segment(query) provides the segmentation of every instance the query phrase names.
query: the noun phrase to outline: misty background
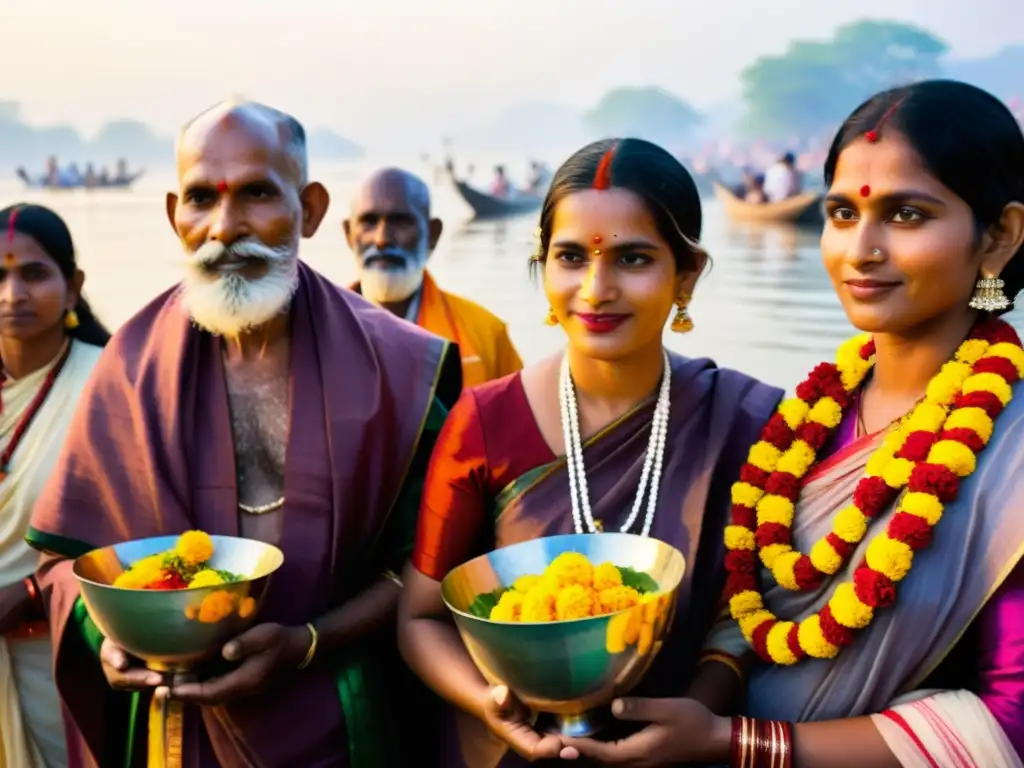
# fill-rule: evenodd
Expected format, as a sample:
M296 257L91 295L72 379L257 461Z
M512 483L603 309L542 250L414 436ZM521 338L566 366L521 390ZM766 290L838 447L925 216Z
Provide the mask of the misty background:
M792 0L724 0L700 5L674 0L524 0L508 3L462 0L353 2L349 0L179 0L171 5L148 0L0 0L0 32L6 61L0 72L0 167L39 170L48 154L67 162L111 163L123 156L134 166L170 166L174 133L183 121L227 95L243 95L294 113L308 128L313 159L339 160L392 153L439 156L447 139L458 152L476 150L543 157L556 162L589 139L615 134L641 135L691 157L710 141L793 143L805 137L826 137L858 101L878 88L920 77L947 76L979 84L1018 108L1024 92L1024 7L1019 0L903 0L831 4Z

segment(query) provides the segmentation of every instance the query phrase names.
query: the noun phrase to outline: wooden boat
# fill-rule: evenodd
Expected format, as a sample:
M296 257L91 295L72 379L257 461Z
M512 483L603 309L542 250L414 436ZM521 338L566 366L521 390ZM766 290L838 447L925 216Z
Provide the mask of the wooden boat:
M33 179L22 169L18 169L15 175L30 189L68 190L79 189L93 190L98 189L128 189L143 175L144 169L140 170L121 178L110 179L103 183L98 181L88 186L83 179L74 184L49 184L42 178Z
M489 194L453 177L453 181L458 193L473 210L477 219L508 217L531 212L539 209L543 202L543 197L536 194L520 193L508 198L500 198Z
M729 217L737 222L783 222L807 224L822 223L822 214L820 206L822 196L819 192L809 191L776 203L751 204L736 196L730 189L715 181L714 188L716 198L720 201Z

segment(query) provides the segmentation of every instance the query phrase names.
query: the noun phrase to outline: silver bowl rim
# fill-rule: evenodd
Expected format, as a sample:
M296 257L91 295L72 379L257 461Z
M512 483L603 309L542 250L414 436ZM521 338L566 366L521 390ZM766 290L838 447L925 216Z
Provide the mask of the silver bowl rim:
M667 547L682 561L683 567L678 580L671 588L662 589L660 583L658 591L644 596L662 596L677 591L685 575L686 558L678 548L662 540L630 533L617 532L594 534L558 534L540 537L500 547L466 561L450 571L449 574L479 559L489 557L491 553L541 541L562 539L584 535L607 536L625 536L653 540ZM633 607L618 610L609 614L549 622L509 622L480 617L456 608L446 599L442 589L442 599L447 608L453 613L473 621L501 626L518 627L541 627L566 626L584 622L605 620L634 609ZM441 584L448 578L447 574Z
M132 539L107 546L94 548L74 559L73 563L72 572L78 582L102 589L118 592L165 594L179 594L188 592L198 593L204 590L213 591L236 585L241 585L253 582L271 575L282 567L284 560L284 553L279 547L256 540L243 537L214 534L209 534L216 544L216 539L222 539L251 541L277 553L279 562L271 569L265 573L255 577L242 579L226 584L197 587L187 587L183 589L171 590L149 590L133 588L117 587L112 584L104 584L82 576L78 571L78 561L100 551L112 549L125 544L133 544L170 538L176 539L182 534L169 534L165 535Z

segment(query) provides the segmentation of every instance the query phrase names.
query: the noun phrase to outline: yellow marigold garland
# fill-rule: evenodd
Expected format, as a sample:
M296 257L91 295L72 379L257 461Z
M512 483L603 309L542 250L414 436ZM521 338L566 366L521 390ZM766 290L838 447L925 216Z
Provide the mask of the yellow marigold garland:
M818 451L831 439L874 361L874 345L868 336L857 336L840 347L834 364L819 365L797 389L795 398L784 400L754 446L732 492L732 523L726 530L728 580L725 593L730 612L745 637L764 660L791 665L806 657L832 658L853 641L853 632L868 627L877 610L893 603L897 584L910 572L915 552L926 547L947 503L955 498L960 481L976 470L978 454L991 438L995 419L1013 396L1013 386L1024 374L1024 350L1016 333L1004 321L992 320L979 325L927 386L925 398L889 433L869 461L850 505L836 514L831 533L814 544L807 555L792 549L791 532L801 481L816 463ZM778 620L765 606L756 575L758 557L780 586L792 590L818 589L823 579L839 572L866 535L872 519L885 512L905 489L900 505L884 530L867 544L865 564L855 570L853 580L838 584L824 609L798 623Z

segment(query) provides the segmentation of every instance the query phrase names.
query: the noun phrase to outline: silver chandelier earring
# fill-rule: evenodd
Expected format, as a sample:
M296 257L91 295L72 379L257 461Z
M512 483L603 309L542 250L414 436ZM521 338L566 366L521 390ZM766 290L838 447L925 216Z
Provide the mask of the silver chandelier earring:
M1003 289L1006 283L1001 279L992 277L990 278L981 278L977 281L975 291L969 303L971 308L990 313L1005 310L1010 307L1010 302Z

